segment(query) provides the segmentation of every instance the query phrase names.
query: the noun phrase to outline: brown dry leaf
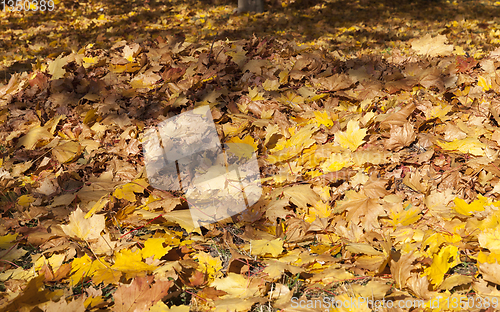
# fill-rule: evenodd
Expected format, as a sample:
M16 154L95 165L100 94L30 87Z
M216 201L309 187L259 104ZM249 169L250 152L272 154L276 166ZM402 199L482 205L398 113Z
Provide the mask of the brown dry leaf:
M277 195L282 194L287 198L289 198L290 202L294 204L300 208L307 208L308 204L312 206L316 204L320 199L318 194L313 190L309 184L302 184L275 190L273 194Z
M421 276L417 273L411 273L411 275L407 280L407 286L414 294L420 298L427 300L434 297L435 296L435 292L430 291L429 288L429 282L426 276Z
M260 302L261 304L267 300L264 298L260 298L249 298L241 299L235 298L223 299L215 301L215 312L227 312L225 311L243 312L250 311L253 305Z
M408 105L396 112L393 112L386 117L381 123L381 128L392 128L392 126L402 126L406 123L408 122L408 117L412 114L416 107L414 104L409 104L411 105Z
M58 115L60 116L55 117L48 122L43 126L37 125L32 127L27 134L20 138L16 146L16 148L23 146L30 150L34 149L35 146L41 141L48 141L53 139L53 135L56 128L60 120L66 117L62 115Z
M471 284L474 280L472 276L468 276L459 274L452 274L451 276L447 277L439 287L439 290L450 290L455 287L458 286L467 284Z
M337 202L334 213L340 213L347 210L346 220L355 224L361 224L365 229L367 231L380 227L378 220L379 217L385 215L385 209L379 204L377 199L368 198L363 192L356 192L351 190L346 192L346 199Z
M350 76L343 74L336 74L326 78L311 79L317 86L327 90L330 91L336 91L348 88L353 83Z
M416 258L413 253L409 253L401 256L398 261L391 260L390 269L393 277L396 283L396 287L403 290L406 286L407 281L411 274L411 270L413 269L413 263Z
M387 292L391 289L391 285L389 285L385 282L373 280L364 285L352 284L352 291L357 295L361 297L368 298L372 298L376 300L381 299L385 297Z
M81 146L78 142L70 141L61 141L58 146L57 146L52 150L52 154L55 156L59 163L66 163L74 160L80 155L81 151Z
M430 34L426 34L424 37L417 39L412 40L412 49L416 51L418 54L432 57L448 55L453 52L453 45L446 45L447 37L444 35L438 35L433 38Z
M173 281L156 281L153 283L153 276L147 276L145 277L137 277L129 284L121 284L113 295L115 301L114 306L114 311L137 311L135 312L149 311L149 308L168 294L170 288L173 284Z
M68 302L63 298L56 302L52 301L39 305L43 312L66 312L71 311L78 312L82 312L86 311L85 304L84 306L85 296L81 296L73 301Z
M32 307L33 307L50 300L50 290L42 288L44 279L44 275L40 275L31 279L27 284L24 290L7 305L3 307L2 311L7 312L16 312L20 311L24 309L27 310Z
M384 197L389 194L389 193L386 188L387 180L376 178L377 174L373 173L369 180L363 185L363 191L366 196L373 199L380 198Z
M263 294L265 290L265 283L263 279L257 278L248 278L240 274L230 273L225 277L216 279L210 285L220 290L224 291L228 294L223 298L234 298L245 299L259 296Z
M267 274L266 280L267 279L268 279L272 281L276 281L277 280L287 271L294 275L301 273L304 271L302 268L289 264L283 262L278 260L272 259L269 259L264 261L267 265L263 272Z
M403 179L403 183L415 191L420 192L424 194L426 194L430 186L427 182L428 181L424 180L420 174L416 172L409 172Z
M484 262L483 263L479 263L479 271L483 276L484 280L495 284L500 285L500 264L497 262L492 263Z
M416 134L413 125L408 122L401 127L391 126L390 138L384 141L384 147L390 150L399 150L404 147L409 146L416 138Z

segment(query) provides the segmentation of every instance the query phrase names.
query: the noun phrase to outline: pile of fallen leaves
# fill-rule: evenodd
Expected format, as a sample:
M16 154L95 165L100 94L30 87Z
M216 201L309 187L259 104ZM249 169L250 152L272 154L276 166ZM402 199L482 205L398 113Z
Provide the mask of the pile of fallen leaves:
M390 300L395 303L422 300L423 309L441 311L482 310L498 306L500 278L500 217L498 196L500 192L500 100L500 49L468 56L462 47L448 43L446 35L426 35L414 39L384 55L365 54L349 58L341 52L266 37L235 41L214 41L208 44L186 42L182 36L166 36L139 44L121 40L106 50L89 45L48 62L35 63L33 71L15 74L0 89L0 207L2 215L0 226L0 306L3 311L105 311L239 311L312 310L307 300L317 298ZM181 193L156 190L148 184L141 147L145 130L170 117L209 104L221 141L252 145L259 157L263 195L256 205L229 220L198 229L190 226L188 204ZM375 306L366 303L356 310L369 311ZM297 300L307 302L297 308Z

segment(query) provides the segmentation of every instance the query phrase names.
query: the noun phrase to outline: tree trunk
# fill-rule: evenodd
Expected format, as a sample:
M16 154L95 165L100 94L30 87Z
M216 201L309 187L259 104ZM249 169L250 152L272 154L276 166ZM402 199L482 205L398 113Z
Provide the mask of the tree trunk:
M264 0L238 0L238 13L251 12L253 12L262 13L264 8Z

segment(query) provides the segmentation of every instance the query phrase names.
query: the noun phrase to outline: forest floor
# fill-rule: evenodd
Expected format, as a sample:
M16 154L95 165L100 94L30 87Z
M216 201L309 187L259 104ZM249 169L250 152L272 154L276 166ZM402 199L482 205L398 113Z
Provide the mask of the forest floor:
M0 311L493 311L500 310L500 80L500 1L274 1L263 14L235 14L236 1L50 1L51 11L1 11L0 18ZM218 185L198 193L165 190L167 177L152 175L158 156L151 130L203 129L203 119L194 126L177 115L209 107L219 142L225 144L226 161L255 163L259 169L257 179L250 168L241 166L236 177L210 180ZM200 228L192 223L199 203L218 202L218 209L233 211L242 192L251 208ZM206 152L193 172L177 169L185 181L201 177L222 166ZM180 132L172 141L162 139L167 153L197 146Z

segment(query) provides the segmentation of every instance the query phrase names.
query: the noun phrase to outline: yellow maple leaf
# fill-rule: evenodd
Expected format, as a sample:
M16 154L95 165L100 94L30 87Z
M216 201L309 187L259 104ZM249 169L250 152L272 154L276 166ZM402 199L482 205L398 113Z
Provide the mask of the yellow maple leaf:
M456 150L462 153L469 154L476 156L485 156L486 154L485 150L487 146L476 138L466 138L464 139L456 139L451 142L442 142L438 141L437 143L442 149L447 150Z
M260 255L264 256L269 253L272 257L276 257L280 255L283 251L283 242L280 238L269 241L271 240L252 240L251 243L251 254L254 255Z
M447 273L449 269L459 264L460 262L459 256L458 247L451 245L442 248L438 253L433 255L433 261L430 267L424 269L424 274L428 276L430 281L433 285L438 286L443 282L445 274Z
M67 225L62 225L61 227L66 234L71 237L78 238L84 240L99 239L101 231L103 231L105 227L105 219L104 215L93 215L92 217L85 219L85 213L78 207L69 217L70 223Z
M329 217L332 211L331 205L322 201L318 201L313 207L309 207L308 210L308 214L305 216L304 220L309 223L315 222L316 218L325 218Z
M314 114L315 118L314 118L309 122L315 122L319 128L321 125L325 125L327 128L331 128L333 125L334 124L334 120L329 116L328 112L324 111L322 112L318 111L314 111Z
M420 216L421 211L418 207L414 207L410 204L405 208L401 205L395 205L390 209L389 216L392 219L388 222L394 226L402 225L403 226L407 226L414 223L420 219L421 215Z
M440 105L434 106L429 110L424 112L427 120L435 118L439 118L441 121L445 121L449 119L450 118L445 116L450 112L453 107L452 105L442 104L444 105Z
M332 301L327 303L332 305L332 308L328 311L335 312L367 312L374 311L368 306L368 302L363 297L355 295L353 296L347 293L340 295L335 297ZM343 303L335 306L333 302L338 303L336 302Z
M264 100L265 98L263 97L264 93L263 92L259 93L257 87L252 88L248 87L249 96L251 100L251 101L255 101Z
M296 156L305 148L309 147L316 142L311 137L317 130L314 124L309 124L301 129L295 133L293 128L288 130L293 134L289 140L283 139L279 140L275 147L270 151L271 155L269 155L268 160L271 164L287 160Z
M484 211L485 207L485 206L489 204L489 199L480 195L479 195L477 200L476 200L469 204L464 200L459 198L455 198L454 201L455 205L453 208L454 210L463 215L470 216L474 213L477 212Z
M422 243L423 248L421 249L426 250L426 255L431 256L437 254L442 244L447 243L453 244L461 241L462 239L460 235L456 234L450 235L447 233L436 233L432 231L428 231L428 234L431 233Z
M335 141L339 144L344 148L348 148L352 151L354 151L360 146L364 143L364 138L367 133L367 129L360 129L358 121L350 120L347 125L347 128L345 132L338 131L335 135Z
M142 258L146 259L147 258L153 256L154 256L154 259L159 259L169 252L173 247L169 246L165 247L164 248L163 243L167 243L165 238L148 238L144 243L144 247L141 251Z
M90 257L85 253L83 257L73 259L71 264L72 268L71 273L72 274L69 278L71 283L69 284L73 286L78 284L84 277L91 277L96 267L92 267L92 261Z
M139 193L144 191L148 184L145 181L145 179L138 179L117 188L113 193L113 196L118 199L125 199L131 202L135 202L136 198L134 193Z
M486 229L478 235L478 240L481 247L488 249L492 252L495 253L500 253L500 230L499 226L494 228Z
M128 249L123 249L116 253L115 254L115 263L110 267L113 269L126 273L128 279L137 276L141 276L147 274L148 271L153 271L158 267L151 265L146 264L142 261L141 250L132 251Z
M256 278L250 279L243 275L230 272L227 275L227 277L217 279L213 281L210 285L214 287L227 293L224 297L235 298L239 298L243 299L257 296L262 293L263 289L263 280Z
M278 79L272 79L274 80L266 79L266 81L262 84L263 88L267 91L276 91L279 89L280 85L280 83Z
M238 137L234 137L227 141L226 145L229 149L228 151L236 156L240 159L244 158L246 159L250 159L258 148L258 144L250 135L246 135L242 140Z
M492 86L491 85L489 77L478 76L478 86L480 86L483 90L485 92L490 90Z
M92 279L93 283L98 284L102 283L106 285L118 282L123 274L120 271L112 269L109 263L105 262L104 258L102 258L93 261L92 265L94 269L92 273Z
M48 65L48 73L52 76L52 80L56 80L62 78L63 78L66 73L66 71L63 67L68 63L69 59L69 57L64 57L61 53L57 58Z
M496 259L500 259L500 254L496 253L485 253L481 251L478 253L477 258L478 263L486 263L493 264L499 261Z
M229 56L231 56L233 62L237 64L239 67L243 67L245 64L248 58L246 56L247 51L241 50L237 52L235 51L229 51L225 53Z
M223 268L222 261L218 258L213 257L208 253L204 252L200 252L194 256L194 259L197 259L200 265L200 268L202 272L206 272L210 280L212 280L215 278L222 276L222 272L221 271Z
M85 216L86 219L91 217L91 216L97 212L98 212L104 208L110 200L109 197L109 195L104 195L97 201L87 213Z
M304 99L302 96L298 95L293 92L289 91L288 90L285 94L281 94L281 97L277 100L297 111L302 111L302 108L297 104L301 104L304 103Z
M336 154L331 154L329 158L321 165L321 169L322 169L324 173L333 172L335 172L341 170L342 168L351 166L353 163L350 156L351 156L350 153L334 153Z
M15 234L9 234L2 236L0 236L0 249L8 249L12 247L12 246L16 244L14 242L19 234L17 233Z
M40 141L48 141L53 139L53 134L60 120L64 118L64 116L60 115L55 117L48 122L42 127L38 125L31 128L27 134L20 138L15 148L18 148L25 145L26 149L32 150Z
M98 57L83 57L83 64L84 68L89 68L94 65L96 65L99 61L100 58Z

